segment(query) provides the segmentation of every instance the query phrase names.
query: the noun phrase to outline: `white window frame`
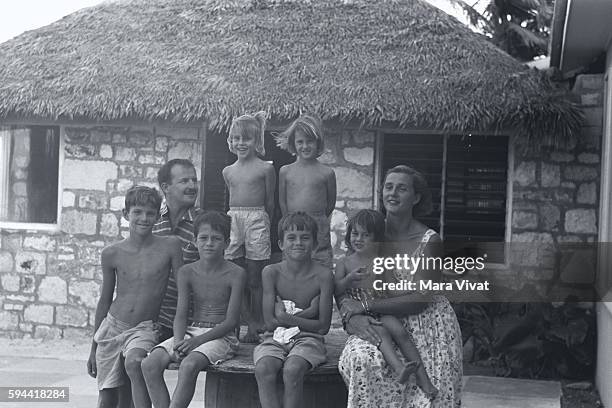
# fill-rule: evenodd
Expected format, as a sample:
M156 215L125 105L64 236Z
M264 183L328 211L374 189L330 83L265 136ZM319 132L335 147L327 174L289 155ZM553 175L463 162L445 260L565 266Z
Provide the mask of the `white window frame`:
M63 190L62 186L64 155L64 149L65 131L64 126L53 123L44 123L46 124L25 122L1 122L0 124L4 126L9 126L13 125L18 126L52 126L59 127L59 148L58 163L57 210L56 223L38 223L24 222L0 221L0 230L29 230L36 231L57 232L61 232L61 221Z
M383 176L382 171L383 165L382 161L384 145L384 134L402 134L407 136L414 135L434 134L443 136L443 165L442 182L444 185L446 175L447 143L450 135L446 133L433 131L421 130L388 130L386 129L377 131L375 142L376 154L375 153L373 208L381 211L378 196L380 190ZM473 135L485 135L493 137L504 136L508 137L507 179L505 229L505 233L504 244L507 246L511 241L512 234L513 174L515 155L514 147L515 135L507 133L494 133L472 132ZM488 269L509 269L511 262L508 250L504 250L504 262L484 262ZM445 194L442 190L441 198L440 225L443 230L444 202Z

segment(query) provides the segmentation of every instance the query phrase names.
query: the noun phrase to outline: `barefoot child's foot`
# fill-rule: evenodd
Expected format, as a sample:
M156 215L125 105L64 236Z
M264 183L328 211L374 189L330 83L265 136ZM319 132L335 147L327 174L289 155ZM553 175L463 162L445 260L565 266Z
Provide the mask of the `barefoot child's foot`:
M406 384L409 380L411 375L416 372L420 364L419 362L413 361L409 361L399 373L398 380L398 382L402 384Z

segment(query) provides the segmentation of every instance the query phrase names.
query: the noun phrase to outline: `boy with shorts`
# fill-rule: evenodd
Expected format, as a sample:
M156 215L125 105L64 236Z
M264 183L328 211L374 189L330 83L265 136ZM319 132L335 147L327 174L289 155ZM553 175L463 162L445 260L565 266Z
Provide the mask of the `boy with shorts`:
M222 173L229 192L229 203L230 209L228 213L232 219L230 244L226 251L225 258L234 261L245 259L248 281L245 306L246 305L248 330L242 341L248 343L255 343L259 341L258 333L263 326L262 305L261 272L265 262L269 259L271 254L270 235L270 220L273 215L276 178L273 165L260 159L257 155L264 155L265 112L259 112L254 115L243 115L232 122L227 140L230 151L238 156L236 162L224 168Z
M142 186L133 186L126 194L123 215L129 223L129 237L103 249L101 256L103 278L102 289L95 316L95 332L87 365L89 374L98 380L99 397L98 407L130 406L130 388L135 407L150 407L151 403L141 371L141 361L158 341L154 327L171 270L176 272L182 265L181 241L174 237L161 237L152 235L152 229L159 216L161 198L155 189ZM113 301L116 286L116 295Z
M333 169L321 163L318 158L324 151L323 127L320 118L310 115L302 115L297 119L283 132L277 136L277 142L281 147L298 157L294 163L281 167L279 174L279 204L283 215L297 211L303 211L309 214L315 221L318 227L318 245L313 255L313 259L330 268L333 266L333 255L330 237L330 217L335 207L336 201L336 178Z
M156 408L177 407L187 407L193 396L198 374L210 364L217 364L232 357L238 348L238 340L232 332L240 322L240 307L242 295L246 282L246 273L243 269L231 262L224 259L224 252L229 243L230 219L227 215L214 211L210 211L197 216L194 222L194 232L200 260L189 264L180 269L177 275L178 299L173 328L174 337L154 347L150 354L142 363L142 368L151 398ZM163 376L164 371L170 362L180 362L177 385L171 400ZM193 299L193 317L188 326L189 298Z
M257 381L260 401L263 408L298 407L302 402L303 381L305 373L326 361L326 352L323 336L329 331L332 311L333 279L331 269L312 261L312 252L317 244L317 224L310 216L302 212L285 215L278 224L279 245L285 258L282 262L267 266L263 271L263 307L264 319L268 332L264 336L264 341L254 348L255 377ZM277 397L277 377L281 369L284 383L284 392L282 404Z

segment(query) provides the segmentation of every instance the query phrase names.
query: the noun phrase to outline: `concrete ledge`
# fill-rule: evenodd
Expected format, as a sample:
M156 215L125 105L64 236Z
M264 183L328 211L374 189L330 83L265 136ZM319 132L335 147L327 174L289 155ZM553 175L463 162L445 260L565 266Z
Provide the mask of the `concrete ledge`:
M530 380L499 377L465 376L462 400L462 405L467 408L485 407L490 408L511 408L518 407L541 408L560 408L561 392L560 382L554 381Z

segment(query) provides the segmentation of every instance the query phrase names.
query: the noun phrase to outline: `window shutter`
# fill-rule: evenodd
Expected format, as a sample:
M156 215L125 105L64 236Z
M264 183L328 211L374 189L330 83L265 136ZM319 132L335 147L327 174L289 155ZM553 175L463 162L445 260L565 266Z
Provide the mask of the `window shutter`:
M433 211L427 216L419 217L419 221L440 232L440 220L443 165L444 141L442 135L417 135L395 134L385 134L383 139L382 178L387 170L398 165L407 165L414 168L424 174L427 180L428 185L432 193Z
M448 138L447 147L444 236L445 242L459 241L463 243L470 242L504 242L505 232L507 182L508 138L499 136L492 137L467 135L468 136L454 136ZM476 245L487 253L488 262L503 262L503 244L483 246Z

